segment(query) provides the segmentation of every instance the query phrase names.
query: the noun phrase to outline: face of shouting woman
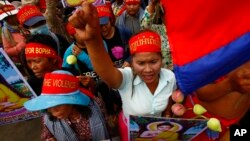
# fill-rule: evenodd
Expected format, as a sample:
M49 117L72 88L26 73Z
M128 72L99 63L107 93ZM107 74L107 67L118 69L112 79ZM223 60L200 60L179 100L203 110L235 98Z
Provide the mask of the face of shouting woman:
M140 52L142 53L137 53L133 55L132 60L132 64L134 71L147 85L151 85L158 84L159 78L159 74L161 69L162 63L162 58L161 53L149 52Z

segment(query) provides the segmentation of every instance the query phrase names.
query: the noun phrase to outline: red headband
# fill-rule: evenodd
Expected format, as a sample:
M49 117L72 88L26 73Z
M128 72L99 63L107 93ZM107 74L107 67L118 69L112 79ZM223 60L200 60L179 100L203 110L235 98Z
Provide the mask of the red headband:
M139 52L161 52L161 41L160 37L157 33L149 31L144 31L146 32L142 32L134 36L129 40L129 44L130 50L131 55L136 53Z
M99 18L101 17L108 16L106 17L111 17L111 13L110 8L106 5L99 5L97 6L96 6L98 13Z
M55 50L45 45L37 43L34 43L30 42L32 43L27 43L25 47L25 53L26 57L43 57L58 58L57 54Z
M52 95L58 94L62 95L62 92L64 95L64 93L66 94L77 91L79 88L79 81L75 76L64 74L47 73L44 78L42 90L42 93L47 95L54 94Z
M126 0L125 3L129 5L132 4L140 4L140 0Z

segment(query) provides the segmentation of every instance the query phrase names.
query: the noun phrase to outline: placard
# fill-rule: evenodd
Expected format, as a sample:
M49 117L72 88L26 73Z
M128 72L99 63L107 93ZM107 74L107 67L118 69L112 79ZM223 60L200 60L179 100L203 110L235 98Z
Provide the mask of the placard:
M130 141L190 141L196 136L202 132L206 129L207 129L207 120L203 119L193 119L173 118L155 117L139 116L130 116L129 119L129 135Z
M3 125L18 122L42 116L40 112L30 112L26 110L23 106L23 103L34 97L36 97L36 95L25 79L21 73L17 68L12 61L4 51L1 47L0 50L0 125Z

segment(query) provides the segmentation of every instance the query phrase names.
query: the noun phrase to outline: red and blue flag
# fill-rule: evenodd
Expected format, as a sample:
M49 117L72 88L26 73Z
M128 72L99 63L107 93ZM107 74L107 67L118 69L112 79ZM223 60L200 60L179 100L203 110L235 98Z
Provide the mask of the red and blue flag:
M160 0L166 13L165 16L167 32L173 57L174 67L178 85L184 94L188 94L203 86L216 80L246 62L250 59L250 0L175 0Z

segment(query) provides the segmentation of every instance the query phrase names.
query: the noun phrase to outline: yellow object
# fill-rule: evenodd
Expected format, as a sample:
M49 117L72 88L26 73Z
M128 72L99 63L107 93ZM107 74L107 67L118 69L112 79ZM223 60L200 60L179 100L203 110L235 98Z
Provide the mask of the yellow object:
M79 6L82 2L82 0L66 0L66 3L70 6ZM95 0L86 0L90 3L96 2L95 1Z
M70 6L77 6L81 4L82 0L66 0L66 3Z
M206 112L208 111L204 108L204 107L199 104L195 104L193 108L193 112L197 115L201 115Z
M2 84L0 84L0 88L1 94L0 93L1 96L0 97L2 97L6 96L8 100L8 102L15 102L19 101L20 97L10 89L6 86ZM0 101L2 101L1 98Z
M89 3L92 3L96 1L97 0L88 0Z
M70 55L66 58L66 62L71 65L76 64L77 60L76 56L74 55Z
M28 101L30 99L26 98L22 98L20 97L14 92L9 88L3 84L1 82L0 84L0 103L8 103L8 106L4 105L0 105L0 111L3 112L7 112L12 111L19 108L23 107L24 102Z
M160 133L155 137L154 138L158 140L161 139L168 141L177 141L178 139L178 133L169 131L165 131Z
M207 123L207 125L209 129L214 131L221 132L222 131L220 121L216 118L210 118Z

